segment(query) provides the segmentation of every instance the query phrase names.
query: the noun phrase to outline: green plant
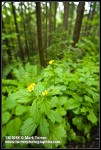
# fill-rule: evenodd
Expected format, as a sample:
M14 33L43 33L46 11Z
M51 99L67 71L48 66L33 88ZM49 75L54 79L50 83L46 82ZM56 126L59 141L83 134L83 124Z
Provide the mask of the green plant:
M93 126L97 125L99 121L99 75L98 64L96 64L92 58L88 61L87 56L82 60L78 60L76 64L69 60L69 61L64 60L60 62L52 60L49 63L49 64L33 82L27 88L27 84L21 84L18 86L18 90L14 93L9 94L8 98L3 97L2 108L3 106L2 115L3 131L2 133L3 141L5 141L5 136L33 136L46 137L46 140L55 141L61 141L58 143L45 143L41 145L44 148L62 148L67 146L69 141L72 141L84 143L90 140L90 132ZM28 145L17 144L13 145L6 144L5 147L28 147ZM30 144L31 147L35 147L37 144ZM32 78L33 74L28 77ZM22 81L26 83L25 79Z

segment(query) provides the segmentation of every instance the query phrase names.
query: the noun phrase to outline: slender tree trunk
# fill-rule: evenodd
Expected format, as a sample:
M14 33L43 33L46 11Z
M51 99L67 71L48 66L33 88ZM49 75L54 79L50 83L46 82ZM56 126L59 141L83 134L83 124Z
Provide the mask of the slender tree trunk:
M52 2L49 2L50 9L49 10L49 47L51 45L52 39L51 35L50 35L52 31Z
M40 2L36 2L36 14L37 24L37 28L38 42L39 51L40 61L41 67L45 67L44 53L43 51L42 42L42 34L41 21L41 7Z
M45 53L46 63L47 61L47 1L46 4L46 35L45 44L46 42L45 49Z
M57 2L53 2L55 3L54 14L54 32L56 29L56 18L57 8L57 4L58 6Z
M73 37L73 43L72 45L74 48L79 39L80 35L80 33L82 22L84 10L85 2L79 2L77 12L77 16L75 24L74 32Z
M29 38L29 48L30 48L32 55L34 53L35 55L36 51L36 40L35 40L31 37L33 37L31 30L31 26L30 22L31 20L30 16L31 14L30 9L29 2L27 2L28 6L28 11L29 15L28 20L26 23L27 23L28 33L30 35ZM26 7L25 4L24 6ZM25 10L26 12L26 9ZM25 14L26 14L26 13L25 12Z
M96 2L91 2L90 8L88 16L88 20L91 21L93 20L95 14ZM92 27L91 23L87 25L85 29L85 36L88 36L90 34L91 28Z
M74 15L75 5L73 1L70 5L69 10L69 14L70 20L68 24L69 28L68 26L69 30L69 32L68 33L70 37L73 33L72 31L73 29L73 25Z
M68 28L68 23L69 11L69 2L66 2L65 0L64 5L64 19L63 23L64 25L64 29L67 30Z
M16 29L17 36L18 40L19 49L19 53L22 60L23 62L24 60L24 56L22 48L21 43L20 37L19 30L16 17L16 12L14 4L13 6L13 1L11 4L12 4L12 12L14 17L14 21Z
M26 48L26 53L28 57L28 61L30 61L29 51L28 46L27 36L26 32L26 28L24 15L22 6L23 4L21 1L21 11L23 23L24 32L25 42L26 47L25 50Z

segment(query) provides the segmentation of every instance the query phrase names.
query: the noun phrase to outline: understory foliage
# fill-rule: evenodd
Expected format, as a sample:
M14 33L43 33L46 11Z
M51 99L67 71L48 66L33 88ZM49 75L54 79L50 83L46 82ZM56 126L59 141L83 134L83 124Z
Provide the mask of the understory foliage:
M23 67L20 63L16 66L11 68L12 72L13 80L6 79L7 75L7 69L3 73L2 85L3 83L2 92L2 122L3 126L2 131L3 146L7 148L20 147L27 147L30 145L30 147L56 148L65 148L69 141L73 141L77 143L84 143L91 140L91 131L92 127L98 125L99 121L99 59L97 53L95 56L95 52L90 52L85 55L82 59L78 59L74 57L76 55L72 55L72 59L70 59L71 53L69 52L64 54L64 59L60 60L53 60L49 61L47 67L41 70L36 66L28 63ZM5 136L33 136L46 137L46 140L53 141L61 141L58 143L31 144L10 144L5 143ZM67 54L70 55L68 59ZM86 48L87 50L87 44ZM91 55L88 54L91 53Z

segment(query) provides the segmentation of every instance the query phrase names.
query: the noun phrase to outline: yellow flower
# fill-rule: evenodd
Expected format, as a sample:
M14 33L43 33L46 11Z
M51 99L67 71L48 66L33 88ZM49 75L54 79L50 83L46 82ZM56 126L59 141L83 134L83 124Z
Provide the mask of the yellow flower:
M54 63L54 60L50 60L49 63L50 65Z
M31 91L29 92L33 91L36 84L34 83L33 83L29 85L27 89L29 90L27 91Z
M46 89L43 93L42 91L42 95L47 95L48 93L48 91Z

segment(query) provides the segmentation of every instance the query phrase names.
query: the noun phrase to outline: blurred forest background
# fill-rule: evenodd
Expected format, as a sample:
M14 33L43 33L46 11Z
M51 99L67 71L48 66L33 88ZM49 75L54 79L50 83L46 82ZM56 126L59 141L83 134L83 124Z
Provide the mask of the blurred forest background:
M93 47L92 52L96 44L99 47L99 20L100 22L99 15L99 2L2 2L2 66L3 68L14 63L22 62L24 64L28 62L32 64L39 64L44 67L47 65L47 61L51 59L60 59L64 58L64 54L65 56L68 51L74 52L74 47L77 47L79 49L75 49L77 55L84 55L86 52L86 46L88 43ZM97 52L100 52L98 47ZM79 57L81 56L76 56Z

